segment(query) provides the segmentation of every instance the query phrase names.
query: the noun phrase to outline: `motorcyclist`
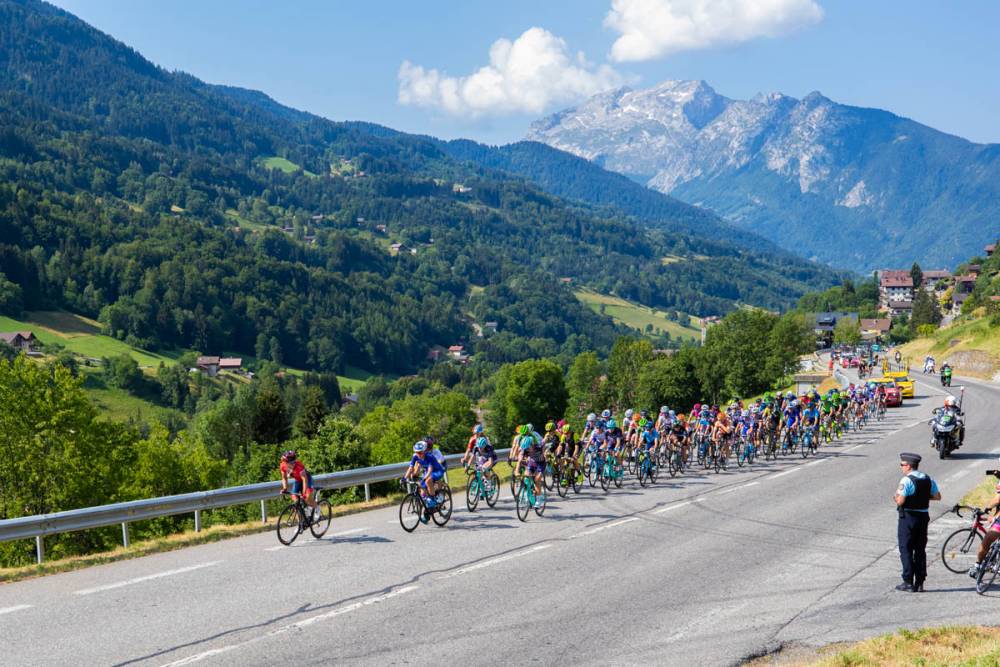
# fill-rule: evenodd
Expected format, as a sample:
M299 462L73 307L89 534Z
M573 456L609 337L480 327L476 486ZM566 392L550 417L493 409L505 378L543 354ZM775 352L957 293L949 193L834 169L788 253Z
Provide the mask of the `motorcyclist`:
M946 362L942 365L940 373L942 385L946 386L950 386L951 382L952 370L949 364Z
M957 421L958 441L960 447L964 441L964 413L956 398L952 395L945 397L943 412L952 416Z
M928 355L925 359L923 372L926 374L933 374L935 371L935 361L932 356Z

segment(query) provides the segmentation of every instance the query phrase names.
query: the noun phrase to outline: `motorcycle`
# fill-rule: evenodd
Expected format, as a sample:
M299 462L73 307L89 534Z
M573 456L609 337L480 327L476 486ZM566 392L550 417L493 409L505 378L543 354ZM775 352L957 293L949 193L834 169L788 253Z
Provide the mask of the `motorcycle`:
M938 451L939 459L944 459L960 446L959 435L960 423L956 416L939 408L933 410L935 416L929 421L932 431L931 446Z
M942 386L949 387L951 386L952 378L952 369L947 366L941 368L940 378Z

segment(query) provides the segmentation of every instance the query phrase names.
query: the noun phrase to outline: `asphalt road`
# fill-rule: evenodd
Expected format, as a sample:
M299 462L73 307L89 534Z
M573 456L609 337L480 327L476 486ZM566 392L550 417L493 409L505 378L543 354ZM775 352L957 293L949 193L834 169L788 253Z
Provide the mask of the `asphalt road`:
M899 478L898 451L913 450L927 455L922 468L939 481L944 497L931 516L940 516L980 479L996 458L994 434L1000 426L1000 389L985 383L967 381L968 435L965 446L953 460L938 461L930 447L926 419L943 398L940 388L919 378L917 398L890 412L888 418L804 461L797 457L717 474L694 474L642 490L634 480L607 494L593 489L565 500L552 499L545 516L519 523L506 490L496 509L469 514L460 501L448 527L422 526L408 535L398 526L395 507L336 520L325 539L280 548L273 534L262 534L0 587L0 642L3 665L261 665L279 662L298 664L494 664L499 662L731 665L787 642L822 644L927 624L1000 622L1000 593L985 597L974 594L972 581L932 561L924 595L899 593L893 493ZM931 556L957 522L949 515L932 523Z

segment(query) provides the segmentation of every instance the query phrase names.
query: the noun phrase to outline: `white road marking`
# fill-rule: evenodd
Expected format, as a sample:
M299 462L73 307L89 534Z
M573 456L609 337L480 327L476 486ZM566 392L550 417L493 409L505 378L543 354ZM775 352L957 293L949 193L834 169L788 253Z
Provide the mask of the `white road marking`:
M611 528L639 520L638 517L631 517L614 522L602 525L596 527L576 534L570 537L572 539L590 535Z
M654 514L659 514L667 512L685 506L689 505L694 501L686 501L683 502L667 506L653 511Z
M219 560L167 571L135 578L107 585L73 591L78 595L86 595L115 589L147 581L180 574L217 565L224 561Z
M856 445L855 445L847 449L843 450L842 454L859 448L863 446L863 444L867 444L868 443L864 443Z
M720 495L724 495L738 490L759 484L759 482L751 482L749 483L740 485L726 489L725 489L714 494L712 494L716 496Z
M33 605L23 604L4 608L0 608L0 615L1 615L27 609L32 608Z
M809 463L805 464L803 465L805 466L810 466L819 464L831 460L827 457L817 459Z
M795 472L801 469L801 466L797 466L785 471L778 473L767 478L768 479L775 479Z
M410 585L385 594L349 604L335 609L276 629L263 635L256 636L245 641L224 646L199 653L164 665L164 667L177 667L194 663L218 655L229 652L236 649L295 629L299 629L374 604L380 603L419 588L419 585Z
M545 549L550 548L552 544L540 544L525 550L486 560L453 571L438 578L440 580L451 578L467 573L495 565L500 563L527 555Z
M339 537L358 533L370 530L370 527L361 527L342 531L332 534L326 537ZM297 545L308 544L320 540L313 539L291 544L287 546L293 547ZM280 545L274 547L266 548L265 551L276 551L288 548L284 545Z

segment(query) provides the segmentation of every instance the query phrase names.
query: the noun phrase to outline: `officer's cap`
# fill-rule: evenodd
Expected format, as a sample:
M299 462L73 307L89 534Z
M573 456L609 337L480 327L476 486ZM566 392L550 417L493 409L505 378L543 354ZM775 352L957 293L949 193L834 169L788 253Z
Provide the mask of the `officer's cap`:
M918 465L923 458L919 455L914 453L904 452L900 454L900 459L902 463L906 463L912 465Z

